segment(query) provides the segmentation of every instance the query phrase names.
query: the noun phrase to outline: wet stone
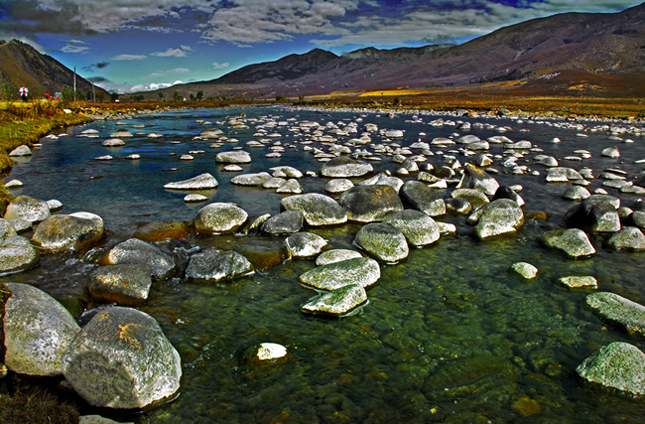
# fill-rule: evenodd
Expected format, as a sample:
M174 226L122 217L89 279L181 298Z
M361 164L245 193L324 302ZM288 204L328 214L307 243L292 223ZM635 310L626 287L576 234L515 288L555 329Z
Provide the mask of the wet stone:
M254 272L254 267L244 256L237 252L233 251L220 251L214 248L208 248L200 252L191 255L185 274L186 278L193 281L202 282L214 282L232 279L249 275Z
M484 206L472 215L478 214L478 218L475 229L478 238L482 240L505 234L514 234L524 223L524 215L522 210L517 203L509 199L498 199Z
M477 209L491 202L490 201L489 198L482 192L478 190L465 188L457 189L452 191L451 196L453 198L459 198L467 200L473 209Z
M152 283L150 274L145 266L133 264L123 264L117 265L105 266L96 268L90 275L90 280L87 287L90 294L94 299L108 303L115 303L124 306L137 306L142 304L147 300Z
M190 235L190 229L188 223L177 221L156 221L147 224L133 233L133 237L144 241L151 242L162 241L171 239L172 240L178 240L186 238Z
M218 186L218 182L210 173L205 173L190 179L182 181L168 183L164 185L164 189L181 190L200 190L213 189Z
M369 185L367 186L356 186L343 193L338 202L342 206L347 210L347 215L349 220L367 223L370 222L381 221L393 212L397 212L404 209L403 205L396 191L392 188L388 186L376 185Z
M246 186L261 186L273 177L266 172L259 172L261 173L248 174L244 174L238 175L232 178L231 181L232 184Z
M0 242L0 273L11 273L31 269L37 265L40 257L39 253L35 246L27 239L21 236L12 236Z
M348 249L333 249L322 253L317 257L315 262L316 266L320 266L351 259L364 257L361 253L357 251Z
M429 245L439 240L440 236L439 227L433 219L424 213L414 210L407 210L393 213L382 222L388 224L396 228L403 233L408 243L415 246L424 246Z
M172 257L168 254L163 252L157 247L144 241L134 238L130 238L114 246L105 254L101 260L101 265L136 264L146 267L153 279L164 279L168 278L174 274L176 270L176 265Z
M566 213L565 219L568 226L582 229L593 233L602 232L615 232L620 230L621 226L619 217L616 208L610 202L604 201L594 201L591 197L581 203L569 209Z
M586 288L597 289L599 285L595 277L589 276L567 276L565 277L561 277L558 281L560 284L572 289L581 288Z
M519 275L525 279L532 279L536 278L538 273L538 269L534 265L524 262L518 262L511 265L511 270Z
M499 187L499 183L482 169L470 164L466 164L463 169L463 174L461 180L456 188L473 189L479 190L488 196L493 196Z
M217 202L207 205L199 210L194 220L194 225L197 232L206 234L210 234L219 233L217 234L233 233L245 223L248 218L248 213L234 203Z
M422 212L431 217L446 215L446 203L441 197L440 193L427 187L426 185L418 181L406 181L399 192L400 197L404 205Z
M104 226L102 218L97 215L87 212L79 212L68 215L52 215L48 217L39 224L32 238L32 242L41 247L44 251L53 253L67 251L78 252L89 248L101 240L104 234Z
M619 342L612 342L587 358L575 369L579 376L590 382L597 384L609 389L624 393L630 396L641 397L645 395L645 354L635 346L627 343Z
M321 169L320 174L325 177L338 178L348 178L359 177L373 171L373 168L371 164L353 159L345 156L341 156L333 159L325 163Z
M50 210L47 204L47 202L35 199L25 196L20 196L12 200L12 201L7 207L4 218L9 220L22 219L32 222L39 222L50 216Z
M590 242L586 233L579 229L560 229L547 232L540 237L540 241L547 247L554 248L561 251L571 258L577 258L586 257L595 254L596 250Z
M390 263L395 263L407 258L409 252L409 248L404 234L399 230L391 225L383 223L371 223L362 227L357 234L355 238L355 243L369 254L379 260Z
M321 237L315 234L307 232L299 232L289 236L286 240L286 247L293 257L309 257L318 255L327 244L327 242Z
M614 293L603 292L589 294L586 299L586 304L599 315L604 319L617 324L625 328L629 333L641 336L645 336L645 306L636 303Z
M320 314L341 315L346 314L358 306L367 301L367 295L363 286L356 284L350 284L312 298L299 309L304 313Z
M297 210L302 212L305 222L311 226L322 226L344 224L347 220L347 213L344 208L339 205L340 204L330 197L319 193L307 193L307 194L292 196L282 199L280 203L281 209L290 210Z
M376 283L381 276L379 263L370 258L362 257L322 265L312 269L299 276L299 281L307 285L324 290L334 290L341 287L352 284L356 284L364 287L368 287Z
M261 227L262 233L269 235L275 236L294 233L298 232L302 228L304 219L302 212L295 210L288 210L270 218L263 223Z
M645 236L641 231L641 230L635 227L624 227L612 235L608 242L609 247L614 250L641 251L645 251Z
M216 155L216 163L239 164L244 164L251 163L251 157L249 153L244 151L230 151L226 152L221 152Z

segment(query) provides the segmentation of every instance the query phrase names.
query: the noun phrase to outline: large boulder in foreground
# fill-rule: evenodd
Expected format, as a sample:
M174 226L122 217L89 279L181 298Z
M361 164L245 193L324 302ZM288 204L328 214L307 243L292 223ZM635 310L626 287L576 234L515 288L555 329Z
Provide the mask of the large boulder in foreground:
M359 177L373 171L372 165L366 162L359 161L345 156L341 156L330 160L323 165L321 169L320 174L325 177L340 178L346 178Z
M232 279L252 274L254 271L254 267L244 256L237 252L233 251L220 251L214 248L208 248L200 252L193 254L190 259L186 269L186 278L194 281L203 282L214 282Z
M12 236L0 242L0 273L8 273L17 272L33 268L39 261L40 255L35 246L27 239L21 236Z
M156 320L144 313L135 309L120 307L112 307L98 312L73 340L63 358L63 373L67 381L81 397L93 406L126 409L136 409L148 406L170 397L178 391L182 373L180 356L165 336Z
M606 388L617 391L630 396L641 397L645 395L645 354L636 347L630 344L621 342L612 342L587 358L576 368L576 372L584 379L592 383L598 384Z
M588 306L604 319L612 323L616 323L626 329L629 333L641 336L645 336L645 307L616 294L607 292L599 292L587 295L586 302Z
M365 287L369 287L378 281L380 277L380 267L377 261L370 258L363 257L359 258L355 258L319 266L306 272L299 277L300 282L318 289L327 290L334 290L346 285L355 284Z
M363 286L356 284L351 284L339 288L327 293L321 294L311 299L300 308L302 312L316 314L325 314L339 316L346 314L367 301L367 295Z
M246 222L248 215L243 209L234 203L221 202L219 203L212 203L199 210L194 220L194 225L197 232L207 234L211 234L215 233L220 234L231 233L237 230Z
M20 196L12 200L12 201L7 207L4 218L10 220L15 220L20 219L31 222L39 222L50 216L50 210L47 202L39 200L26 196Z
M395 263L407 258L409 252L409 248L404 234L396 228L390 225L382 223L371 223L362 227L357 234L354 241L359 246L372 256L379 260L390 263Z
M49 295L39 289L29 285L17 283L6 283L12 295L6 302L4 321L5 344L6 350L5 363L9 369L17 373L38 376L53 376L62 374L61 360L69 345L81 329L74 319L64 307Z
M67 251L77 252L90 248L102 238L104 233L104 223L100 216L87 212L78 212L68 215L53 215L48 217L39 224L32 238L33 242L45 251L54 253L58 252Z
M403 233L409 244L416 246L425 246L436 242L441 236L439 228L436 222L429 216L419 211L409 209L394 213L386 218L382 223L388 224L396 228Z
M347 210L348 220L366 223L372 222L381 221L392 213L400 211L404 209L403 205L396 191L391 186L377 185L368 185L364 186L356 186L343 193L339 199L338 203Z
M466 164L463 169L463 175L457 187L458 189L462 188L479 190L488 196L493 196L499 187L498 182L484 170L472 164Z
M559 250L571 258L576 258L587 257L596 253L596 251L585 232L579 229L571 228L573 229L561 229L549 231L543 234L540 238L540 242L547 247Z
M405 182L399 192L400 197L404 205L424 213L431 217L441 216L446 214L446 205L439 192L430 188L422 182L410 180Z
M330 197L319 193L310 193L283 198L280 203L281 208L287 210L297 210L302 212L304 219L308 225L313 226L338 225L347 222L347 214L346 210Z
M151 288L152 282L148 268L143 265L137 264L120 264L116 265L98 267L91 273L87 288L90 294L94 299L105 302L118 304L124 306L137 306L143 304L147 299Z
M164 185L164 189L181 190L207 190L216 188L218 184L217 180L209 173L205 173L190 179L176 182L171 182Z
M134 264L138 264L147 268L153 279L164 279L173 275L176 270L176 265L172 256L162 251L154 245L135 238L130 238L114 246L105 254L101 260L101 265Z

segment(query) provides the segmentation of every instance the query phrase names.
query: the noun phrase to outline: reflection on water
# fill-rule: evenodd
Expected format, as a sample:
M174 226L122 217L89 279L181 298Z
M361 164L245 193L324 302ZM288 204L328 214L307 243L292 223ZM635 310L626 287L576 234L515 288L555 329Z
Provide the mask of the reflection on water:
M182 395L173 402L136 416L113 414L114 418L146 423L260 423L283 422L301 423L546 422L571 423L642 422L645 418L644 403L619 397L582 384L574 375L577 365L601 346L621 340L645 349L644 343L602 322L584 306L585 291L567 291L555 282L565 275L594 275L603 289L645 304L645 290L641 284L644 254L608 252L594 239L598 254L592 259L573 261L540 247L536 240L545 229L557 226L571 202L559 199L566 186L544 184L544 169L529 162L542 176L497 175L499 183L524 185L525 210L544 210L550 214L549 222L529 221L517 236L482 243L470 237L463 218L446 217L459 226L459 236L443 238L434 246L413 250L401 265L383 267L380 283L368 290L369 304L356 315L339 320L305 316L298 308L316 293L298 283L298 276L314 266L313 260L295 260L227 284L190 284L176 278L154 284L147 304L139 308L155 317L183 359ZM24 181L23 193L42 199L57 198L65 204L65 213L86 209L102 216L110 233L106 243L114 243L145 222L169 219L190 221L204 204L184 204L184 193L164 190L162 185L210 171L221 184L209 197L211 201L234 201L253 215L278 212L280 196L263 189L233 187L228 181L236 174L223 172L207 142L191 140L202 128L195 119L218 121L241 110L206 110L143 116L130 121L165 135L161 140L137 135L120 150L109 149L113 162L97 162L93 158L109 153L101 144L117 127L112 123L96 123L72 130L76 134L87 128L99 128L102 137L93 140L69 136L48 142L28 163L17 165L10 177ZM599 151L613 143L604 132L577 139L574 131L534 124L497 120L490 123L514 127L505 134L515 141L528 139L559 159L582 147L594 156L583 164L600 173L604 167L617 166L635 175L640 169L632 161L645 153L638 143L619 145L625 163L600 157ZM4 278L8 281L31 283L67 302L80 298L94 306L83 290L93 265L68 255L44 256L38 269ZM288 364L259 372L239 364L235 353L242 348L266 341L284 344L292 355ZM436 117L421 117L425 124L411 122L408 114L393 119L368 113L362 120L387 128L406 129L405 145L455 133L454 127L432 127L426 124ZM321 165L300 148L286 150L282 161L264 158L265 149L250 149L254 163L243 166L246 172L259 172L281 163L307 171L319 171ZM358 119L357 113L341 113L246 109L249 118L273 114L277 119L315 120L322 124ZM190 244L251 251L279 243L279 239L229 236L190 239ZM350 248L360 226L353 225L311 230L329 240L333 247ZM510 264L520 261L530 262L540 270L537 280L527 282L508 272ZM226 135L240 140L221 149L229 149L253 139L255 128L234 131L223 125ZM322 191L324 179L306 178L301 181L305 191ZM178 160L179 155L200 149L207 151L188 163ZM483 138L499 134L493 130L475 129L468 132ZM283 145L298 138L279 125ZM388 157L375 168L396 170ZM556 135L564 141L559 145L545 144ZM143 158L134 162L123 159L136 152ZM164 242L164 247L177 248L177 242ZM493 144L491 152L501 154L502 148ZM443 163L441 156L433 156L432 163ZM621 194L624 203L635 199Z

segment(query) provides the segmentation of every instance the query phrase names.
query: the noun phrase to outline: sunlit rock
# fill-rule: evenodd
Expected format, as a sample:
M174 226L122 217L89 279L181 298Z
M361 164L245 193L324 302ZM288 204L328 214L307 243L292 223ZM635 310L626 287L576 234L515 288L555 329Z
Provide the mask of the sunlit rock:
M288 250L293 257L309 257L318 255L327 244L327 242L321 237L315 234L308 232L299 232L289 236L286 240L286 246Z
M50 210L47 204L47 202L39 200L26 196L19 196L12 200L10 204L7 207L4 218L10 220L23 219L32 222L39 222L50 216Z
M390 263L396 263L406 258L409 253L409 249L406 238L402 232L393 226L383 223L371 223L363 226L356 235L354 240L356 244L364 250L371 256L379 260Z
M371 258L361 257L331 263L319 266L306 272L299 277L300 282L318 289L327 290L333 290L351 284L356 284L364 287L368 287L376 283L380 278L381 274L378 262Z
M239 150L237 151L233 151L221 152L216 155L216 163L240 164L244 164L251 163L251 157L249 153L244 151Z
M340 204L330 197L319 193L307 193L307 194L292 196L283 198L280 203L281 208L287 210L297 210L302 212L305 222L311 226L322 226L344 224L347 220L347 213L345 209L339 205Z
M204 173L190 179L177 182L173 182L165 184L164 187L166 189L179 190L200 190L213 189L217 187L218 183L216 179L209 173Z
M18 236L11 236L0 242L0 273L8 273L17 272L33 268L39 262L40 254L36 248L29 240L24 237Z
M323 293L307 301L300 309L302 312L314 314L327 314L337 316L345 314L367 301L367 296L363 286L356 284L351 284L339 288L327 293Z
M304 219L302 212L295 210L288 210L270 218L263 223L261 227L262 233L273 236L289 234L298 232L302 228Z
M641 397L645 395L645 354L635 346L627 343L619 342L612 342L587 358L576 368L576 372L584 379L592 383L598 384L611 390L615 390L631 396Z
M244 224L248 217L247 212L235 204L219 202L220 203L212 203L199 210L194 221L195 228L197 232L207 234L220 233L230 233L234 232Z
M102 239L104 232L104 224L102 218L98 215L87 212L77 212L67 215L52 215L48 217L38 225L32 237L32 242L43 249L44 251L53 253L65 251L71 251L76 252L88 249Z
M194 281L203 282L214 282L228 280L252 274L254 270L253 266L244 256L237 252L233 251L220 251L214 248L208 248L190 256L186 271L186 278Z
M575 258L586 257L595 254L596 250L590 242L588 236L583 230L575 228L568 229L561 229L548 231L541 236L540 239L541 243L548 247L556 249L561 251L571 258Z
M347 210L348 219L352 221L365 222L383 221L389 214L403 210L404 208L400 198L395 190L389 186L377 185L368 185L366 186L356 186L343 193L339 199L338 203Z
M101 260L101 265L134 264L142 265L147 268L153 279L164 279L173 275L176 270L176 265L171 255L162 251L153 244L135 238L131 238L117 244L106 253Z
M425 246L436 242L440 237L440 233L439 228L434 220L430 217L422 212L409 209L393 213L382 222L390 225L401 231L410 245L419 246Z
M97 300L108 303L114 303L124 306L137 306L142 304L147 300L152 283L151 277L147 267L136 264L122 264L116 265L98 267L91 273L87 288L91 296Z
M322 176L336 178L346 178L359 177L373 171L373 168L371 164L353 159L345 156L340 156L325 163L321 169L320 173Z
M320 266L351 259L364 257L361 253L357 251L348 249L333 249L322 253L317 257L315 262L316 266Z

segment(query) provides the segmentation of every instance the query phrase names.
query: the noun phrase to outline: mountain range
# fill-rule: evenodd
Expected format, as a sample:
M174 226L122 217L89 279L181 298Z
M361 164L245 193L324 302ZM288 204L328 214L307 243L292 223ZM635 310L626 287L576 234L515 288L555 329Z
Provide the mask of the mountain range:
M256 98L281 96L304 96L337 92L355 92L401 88L420 89L463 87L494 89L507 86L512 89L564 93L574 90L596 95L645 96L645 3L618 13L568 13L532 20L502 28L489 34L460 45L435 45L417 48L401 48L390 50L368 48L341 55L318 49L302 55L290 55L276 61L250 65L213 80L179 85L151 93L138 93L157 98L160 91L170 99L176 90L185 97L203 90L204 97L239 96Z
M50 56L42 54L29 45L16 40L12 40L8 42L0 41L0 83L4 89L11 89L13 94L17 97L17 88L23 85L27 87L31 98L42 98L46 92L52 95L57 92L61 92L74 89L74 72ZM76 75L76 89L84 97L93 90L101 97L111 98L106 90L96 86L79 75Z

